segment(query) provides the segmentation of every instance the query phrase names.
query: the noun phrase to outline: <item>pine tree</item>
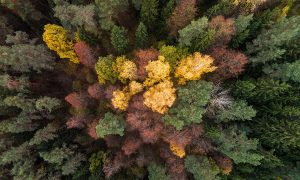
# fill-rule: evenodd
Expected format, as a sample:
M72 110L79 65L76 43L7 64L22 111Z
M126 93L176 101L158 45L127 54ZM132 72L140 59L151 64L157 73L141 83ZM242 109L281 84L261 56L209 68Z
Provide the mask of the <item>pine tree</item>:
M141 21L146 25L148 29L154 29L152 28L156 25L156 21L158 16L158 0L142 0L141 8L140 13Z
M148 36L147 28L144 24L143 22L140 22L139 26L138 26L136 31L135 36L136 47L141 48L142 48L146 47L148 40L149 37Z
M148 176L149 180L168 180L171 178L166 175L166 171L164 167L160 165L152 163L149 167L148 165L149 178Z
M217 166L211 163L207 157L190 155L185 158L185 166L187 170L188 171L192 173L195 180L205 180L218 179L220 178L216 175L219 173L219 170Z
M207 104L211 94L212 88L212 84L208 82L204 81L194 81L190 82L185 86L179 88L178 91L178 96L176 104L175 104L163 118L164 122L169 125L176 127L176 129L180 130L186 125L190 125L193 123L201 123L202 121L202 116L205 111L205 107Z
M283 19L280 23L272 25L270 29L265 30L254 39L252 44L247 45L247 53L252 56L249 61L254 65L262 63L264 64L271 61L271 62L276 60L282 58L285 53L286 53L287 49L285 49L286 45L290 42L295 38L297 38L300 31L300 17L295 16L289 18Z
M111 43L116 51L121 54L125 53L128 49L129 44L129 40L127 34L127 30L123 27L114 26L112 29L111 34Z

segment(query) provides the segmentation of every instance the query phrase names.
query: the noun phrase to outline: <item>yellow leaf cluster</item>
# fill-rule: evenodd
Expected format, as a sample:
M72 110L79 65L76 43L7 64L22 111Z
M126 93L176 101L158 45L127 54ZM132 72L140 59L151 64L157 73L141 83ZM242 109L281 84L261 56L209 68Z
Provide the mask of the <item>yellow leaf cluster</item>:
M176 90L173 86L173 84L171 81L167 80L162 82L161 82L158 84L151 87L145 92L143 96L144 98L144 104L155 112L161 113L162 114L166 113L171 106L172 106L176 99L176 93L175 95Z
M168 80L169 78L171 68L170 67L169 63L164 60L166 59L162 56L159 56L157 61L150 61L146 67L146 70L148 74L148 78L145 80L144 85L149 87L156 83L161 81Z
M174 155L179 156L177 157L183 158L186 154L184 149L180 147L175 143L171 142L170 145L170 149Z
M131 81L129 84L129 91L131 96L132 96L142 91L143 89L143 85L142 84L135 81Z
M43 41L47 44L48 48L54 51L63 59L68 59L72 62L75 63L79 63L79 60L74 50L74 45L72 41L70 40L69 40L67 31L61 26L60 26L53 24L48 24L44 26Z
M127 79L132 80L130 81L137 79L137 67L135 63L129 60L124 56L119 56L121 57L117 57L115 64L114 62L114 67L113 67L116 72L118 72L118 79L122 81L121 82L125 83Z
M128 86L129 87L126 87L122 90L117 90L113 92L112 104L116 109L120 109L120 110L124 111L127 109L129 102L129 101L131 98L131 97L140 92L143 90L143 86L142 84L135 81L131 81Z
M175 77L180 79L179 80L179 84L183 85L186 84L186 81L195 80L199 80L204 73L206 73L214 71L217 67L216 67L212 65L214 60L213 58L207 55L203 55L199 52L195 52L194 55L186 56L188 57L181 59L175 71Z
M115 108L125 111L127 109L130 98L130 94L124 91L118 90L117 90L113 92L112 104Z

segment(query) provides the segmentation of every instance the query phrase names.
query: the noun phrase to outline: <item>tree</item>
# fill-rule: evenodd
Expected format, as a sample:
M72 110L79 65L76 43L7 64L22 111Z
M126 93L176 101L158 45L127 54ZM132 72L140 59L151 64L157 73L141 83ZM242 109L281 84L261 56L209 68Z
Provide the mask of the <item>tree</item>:
M144 82L144 85L147 86L151 86L156 83L159 82L166 80L168 80L170 75L170 66L168 62L166 62L164 57L159 55L158 60L154 61L150 61L146 67L145 68L147 72L148 76Z
M128 36L127 34L127 30L123 27L114 26L112 29L111 34L111 43L116 51L121 54L126 52L128 50L129 42Z
M232 39L231 44L234 48L236 48L242 44L250 35L250 31L249 27L251 23L252 20L253 22L253 14L250 14L246 16L242 15L239 15L238 18L236 18L234 22L234 26L236 31L235 35Z
M139 26L138 26L136 31L135 36L136 47L141 48L142 48L146 47L148 40L149 37L148 36L147 28L144 24L143 22L140 22Z
M54 8L54 16L58 18L64 27L68 29L69 30L76 30L76 29L81 27L85 29L85 30L94 34L95 35L99 34L99 32L97 26L98 26L97 22L94 17L95 17L96 13L96 9L95 5L92 4L84 6L82 5L78 5L70 4L64 1L57 1L60 3L56 3L56 5Z
M7 46L0 46L0 58L2 59L0 63L3 67L2 68L10 69L14 71L20 72L24 72L24 73L32 71L32 70L37 72L40 73L44 70L52 70L53 68L53 63L54 59L53 57L47 49L42 45L41 45L20 44L16 45L12 45L11 47Z
M112 113L108 112L109 113L105 113L104 117L100 119L98 124L96 127L96 132L98 136L98 137L103 138L108 135L114 134L117 135L124 136L125 122L122 116L120 115L116 115Z
M171 106L172 106L175 101L176 97L175 92L176 91L174 87L173 88L173 84L171 81L165 80L167 81L160 82L160 83L149 88L144 94L144 104L155 112L161 113L162 114L166 113Z
M113 67L118 74L118 78L122 83L126 83L128 79L129 80L132 81L137 79L137 68L136 64L128 59L124 56L120 56L118 57L117 57L115 62L113 66Z
M171 178L166 175L166 171L164 167L160 165L153 163L146 169L148 169L149 175L149 180L168 180Z
M285 49L288 43L292 41L295 38L297 38L300 31L300 27L299 25L300 21L300 17L296 16L297 17L292 17L284 19L279 23L273 25L267 30L262 31L262 33L258 35L256 39L254 39L252 43L247 46L247 53L251 56L250 61L254 66L261 63L265 64L265 63L274 61L281 58L286 53L287 49Z
M48 125L43 128L36 131L32 139L30 140L29 145L39 145L39 144L47 142L52 140L58 137L58 135L56 134L59 129L59 124L57 123L49 123Z
M68 31L66 31L63 27L53 24L48 24L44 26L43 40L46 44L50 50L54 50L59 56L60 58L64 59L68 59L72 62L75 63L79 63L79 60L74 50L74 45L72 41L68 37Z
M205 107L207 104L211 94L212 88L212 84L208 82L204 81L193 81L184 86L178 88L178 95L176 104L175 104L163 118L164 122L169 125L175 126L177 130L181 130L184 126L193 124L194 123L202 123L202 116L205 111Z
M236 101L229 107L230 108L220 112L217 116L217 122L222 122L239 121L243 121L250 120L255 117L256 113L256 110L253 109L252 106L248 106L246 102L244 101Z
M105 57L99 57L99 59L95 66L95 68L98 78L99 83L101 84L105 84L106 81L108 81L113 84L116 82L118 74L113 69L113 64L115 60L114 59L112 55L109 55Z
M59 99L47 97L41 97L43 98L39 98L35 103L35 106L38 111L43 111L52 112L60 108L62 103L61 102Z
M159 50L160 55L165 57L165 59L169 64L171 67L171 73L172 71L173 73L174 69L178 63L178 61L187 56L188 54L188 49L184 48L177 48L173 46L171 46L163 45Z
M258 140L256 139L248 139L245 132L237 130L238 129L233 126L230 127L230 128L222 130L218 135L215 135L211 137L218 145L218 150L224 154L232 159L236 164L243 163L248 163L253 165L256 166L260 165L260 162L263 158L263 156L257 153L253 152L250 152L256 149L258 144Z
M141 21L149 28L147 29L152 29L152 28L154 24L155 26L158 15L158 0L142 0L141 8L140 13Z
M261 119L260 120L255 129L255 131L259 136L261 140L264 144L268 146L273 147L284 149L289 148L296 148L300 147L300 139L298 135L296 134L298 134L300 130L300 126L299 122L286 119L278 119L271 117L266 117Z
M195 21L191 21L191 23L182 29L178 31L179 35L179 40L178 38L179 46L182 47L188 47L192 46L192 41L196 38L197 38L202 34L206 32L208 25L208 20L206 17L202 17Z
M77 55L80 62L81 63L86 66L92 69L95 65L97 61L98 60L94 57L93 50L89 45L82 41L79 42L78 42L74 45L74 49Z
M218 179L220 178L216 175L219 173L219 169L216 165L212 164L211 163L207 157L190 155L185 158L185 166L187 170L188 171L192 173L195 179L196 180L205 180Z
M196 9L197 11L196 5L196 1L194 0L180 0L179 4L175 7L173 11L171 16L167 19L167 26L169 30L169 34L172 36L177 36L179 30L183 28L187 25L193 20L196 15Z
M215 66L211 66L214 60L213 58L207 55L203 55L198 52L196 52L192 55L190 55L180 60L175 70L175 77L180 79L179 80L179 84L183 85L186 84L186 81L197 80L199 80L205 72L206 73L211 72L215 70L216 68Z
M281 79L283 81L289 81L300 82L300 75L298 70L300 67L300 61L298 60L295 61L291 63L273 64L269 66L265 66L265 67L263 70L266 74L273 78Z
M209 28L215 31L214 37L214 41L212 46L221 47L227 46L231 40L235 33L234 21L230 18L225 19L224 16L217 16L213 18L212 18L208 26Z
M236 77L244 71L244 67L248 62L248 58L242 53L234 50L222 48L217 48L212 49L211 55L214 59L214 65L218 67L214 72L217 76L218 79L224 79Z

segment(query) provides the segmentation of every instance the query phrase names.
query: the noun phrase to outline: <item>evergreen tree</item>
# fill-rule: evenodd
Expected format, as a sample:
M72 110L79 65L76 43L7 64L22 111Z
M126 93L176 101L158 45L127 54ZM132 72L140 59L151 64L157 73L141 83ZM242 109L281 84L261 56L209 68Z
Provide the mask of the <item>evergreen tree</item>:
M141 48L147 47L146 46L148 42L148 37L149 39L148 35L147 28L143 23L144 22L140 22L140 23L136 31L135 36L136 47Z
M126 52L128 49L129 44L129 40L127 34L127 30L123 27L114 26L111 32L111 43L116 51L121 54Z
M141 20L148 28L149 29L153 29L153 28L156 24L157 19L158 15L158 0L142 0L141 8L140 13Z
M109 112L107 113L106 113L102 119L100 119L98 124L96 127L96 131L98 136L102 138L103 138L108 135L115 134L122 136L124 135L124 120L122 116L120 115L116 115Z

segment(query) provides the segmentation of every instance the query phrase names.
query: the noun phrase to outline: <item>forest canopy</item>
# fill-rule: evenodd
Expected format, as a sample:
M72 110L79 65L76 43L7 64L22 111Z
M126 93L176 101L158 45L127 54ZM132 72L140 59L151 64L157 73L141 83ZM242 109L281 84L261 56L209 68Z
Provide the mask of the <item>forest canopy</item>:
M129 180L236 180L241 179L258 180L297 180L300 176L300 2L295 0L38 0L0 0L0 179L47 179L96 180L100 179Z

